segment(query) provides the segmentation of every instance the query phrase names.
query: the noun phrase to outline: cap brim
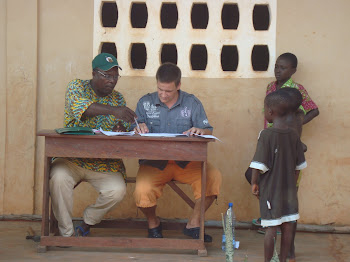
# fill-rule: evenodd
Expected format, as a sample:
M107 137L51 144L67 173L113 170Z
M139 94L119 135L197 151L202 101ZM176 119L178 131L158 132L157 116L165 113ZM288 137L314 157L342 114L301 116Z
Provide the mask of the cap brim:
M97 67L104 71L107 71L114 67L118 67L121 71L123 69L118 65L111 65L113 66L108 65L106 66Z

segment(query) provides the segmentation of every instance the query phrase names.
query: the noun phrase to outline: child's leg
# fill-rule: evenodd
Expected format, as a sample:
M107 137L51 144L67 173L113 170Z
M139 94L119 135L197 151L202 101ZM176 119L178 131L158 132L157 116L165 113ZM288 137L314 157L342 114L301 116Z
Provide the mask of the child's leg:
M281 238L280 257L280 262L285 262L287 258L288 253L290 250L292 242L293 236L293 232L294 224L296 223L286 222L288 223L283 223L281 226L282 234Z
M277 236L277 227L275 226L273 227L269 227L266 229L264 241L264 252L265 262L270 262L273 256L275 240Z
M295 259L295 246L294 244L296 232L297 224L297 222L296 222L294 223L293 224L293 233L291 247L288 254L288 258L291 259Z
M293 234L291 246L290 250L288 254L288 258L291 259L295 259L295 244L294 244L296 232L297 226L297 220L294 224L293 222ZM299 181L298 181L299 183L301 178L300 175L302 174L299 174ZM297 191L298 193L299 184L297 186Z

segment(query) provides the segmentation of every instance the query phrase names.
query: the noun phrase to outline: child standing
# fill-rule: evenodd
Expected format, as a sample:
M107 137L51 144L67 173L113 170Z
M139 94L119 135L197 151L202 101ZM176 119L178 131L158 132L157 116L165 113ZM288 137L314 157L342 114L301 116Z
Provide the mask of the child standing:
M286 92L281 92L277 91L266 96L264 104L265 112L265 118L269 123L273 123L273 127L261 131L259 137L256 152L250 166L252 169L252 193L258 197L260 201L261 225L267 228L264 241L264 251L265 261L270 261L273 255L274 245L274 240L276 235L277 225L281 227L282 234L281 241L280 261L285 262L293 239L293 222L299 219L297 194L296 185L300 170L306 167L306 163L301 141L297 133L288 127L287 119L292 101L291 96Z
M297 70L298 60L294 54L290 53L283 53L278 57L276 61L274 70L276 81L272 82L267 86L266 95L267 95L280 89L286 88L288 87L297 89L301 93L302 97L302 102L300 107L296 114L298 120L295 124L300 138L302 131L302 125L303 125L309 122L319 115L319 110L315 102L311 99L306 90L302 85L297 83L292 80L292 77ZM295 261L295 255L294 236L289 254L290 262ZM264 127L272 127L268 123L265 118ZM301 176L300 172L299 178L297 182L297 187L299 187ZM294 235L295 237L296 228L297 224L295 222L294 227ZM303 144L304 151L308 150L305 144Z
M300 108L304 113L305 115L303 119L303 125L309 122L317 116L319 115L319 111L317 106L307 93L306 89L302 85L297 83L293 81L291 77L296 71L298 62L297 58L294 54L290 53L283 53L277 58L274 71L275 75L276 81L272 82L267 86L266 95L276 91L282 88L289 87L298 89L301 94L303 98L301 107ZM269 126L267 122L265 118L265 128Z

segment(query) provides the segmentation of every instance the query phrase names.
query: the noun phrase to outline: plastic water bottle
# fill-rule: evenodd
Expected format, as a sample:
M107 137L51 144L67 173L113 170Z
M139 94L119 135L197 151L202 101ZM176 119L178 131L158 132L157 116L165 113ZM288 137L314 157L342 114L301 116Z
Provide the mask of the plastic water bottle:
M233 209L233 204L231 203L229 203L228 208L224 216L224 233L222 236L222 250L225 251L226 251L226 237L228 239L232 237L232 246L234 251L235 245L235 224L236 220L235 215ZM225 232L225 229L229 229L229 232ZM227 237L226 234L229 234ZM228 236L231 235L232 233L232 236Z

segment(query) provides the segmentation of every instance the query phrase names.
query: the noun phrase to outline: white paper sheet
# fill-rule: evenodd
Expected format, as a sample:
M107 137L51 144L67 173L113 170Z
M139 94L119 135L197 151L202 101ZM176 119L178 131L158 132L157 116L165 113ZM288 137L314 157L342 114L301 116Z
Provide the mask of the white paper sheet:
M184 136L188 136L184 134L168 133L143 133L145 134L140 134L141 136L150 137L173 137Z
M146 133L144 134L140 134L141 136L156 137L173 137L186 136L190 136L185 134L171 133ZM210 138L215 139L220 141L219 139L212 135L194 135L196 136L204 138Z
M102 129L101 127L99 131L105 135L110 136L131 136L135 134L135 132L134 131L126 132L120 132L106 131L102 130Z

